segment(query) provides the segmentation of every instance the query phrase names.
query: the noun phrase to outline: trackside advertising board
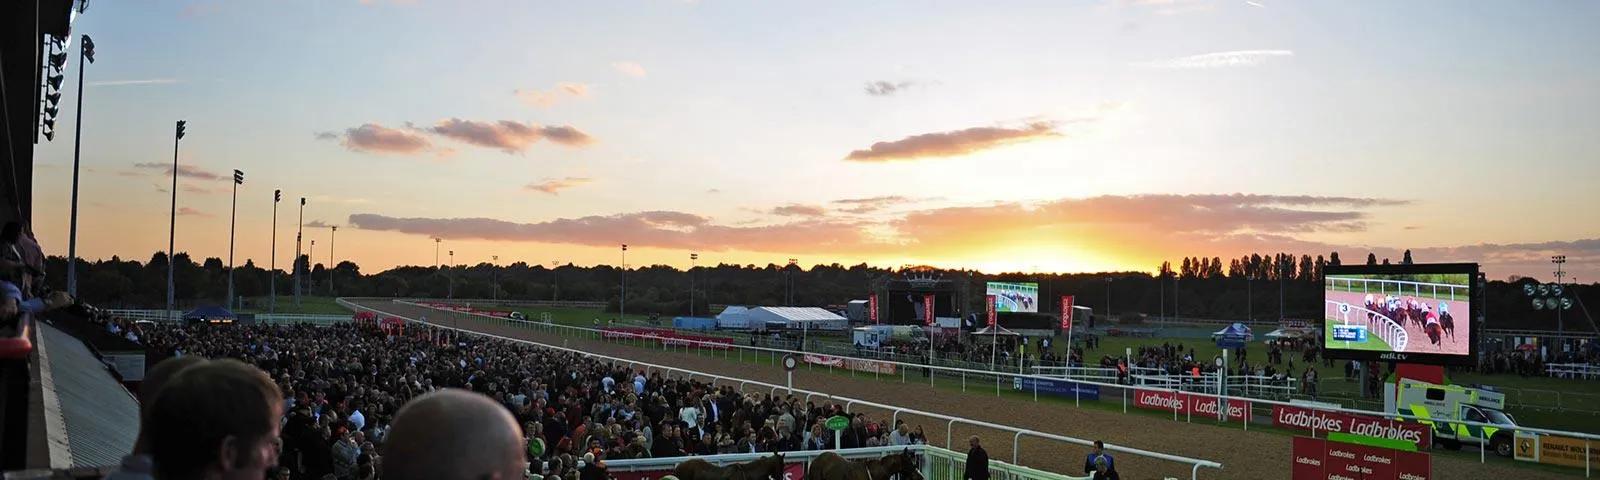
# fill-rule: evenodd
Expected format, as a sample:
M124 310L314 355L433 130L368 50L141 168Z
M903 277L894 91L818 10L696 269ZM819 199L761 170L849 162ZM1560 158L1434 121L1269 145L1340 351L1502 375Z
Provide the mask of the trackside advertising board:
M1431 446L1431 432L1427 426L1419 423L1398 421L1381 418L1291 406L1275 405L1273 409L1273 423L1277 427L1316 432L1337 432L1393 440L1400 440L1416 444L1418 449L1425 450Z
M1134 405L1138 408L1171 412L1195 416L1215 418L1218 416L1218 398L1214 396L1181 392L1142 390L1135 390ZM1250 402L1235 399L1228 402L1227 412L1229 420L1246 420L1250 414Z
M1088 385L1064 380L1037 378L1013 377L1013 389L1020 392L1032 392L1037 388L1038 393L1082 400L1100 400L1100 389L1098 385Z
M657 480L666 476L674 475L674 470L666 470L613 471L607 472L612 480ZM789 463L785 462L782 480L804 480L806 463Z
M1426 453L1401 451L1307 437L1295 437L1293 441L1291 467L1291 479L1297 480L1432 480L1431 456Z

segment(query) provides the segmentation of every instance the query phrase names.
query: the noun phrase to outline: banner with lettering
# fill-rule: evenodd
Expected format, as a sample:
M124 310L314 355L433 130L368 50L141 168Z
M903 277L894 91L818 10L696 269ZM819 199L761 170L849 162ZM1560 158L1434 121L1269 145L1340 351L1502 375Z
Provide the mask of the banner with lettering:
M674 475L673 469L661 470L620 471L612 470L607 472L611 479L616 480L658 480L665 476ZM783 478L778 480L804 480L805 463L785 463Z
M1194 394L1183 392L1159 391L1138 389L1135 393L1134 406L1138 408L1171 412L1179 414L1214 418L1218 417L1218 397L1211 395ZM1231 398L1227 403L1227 412L1229 420L1246 420L1250 414L1250 402Z
M1063 331L1071 331L1073 320L1073 308L1075 296L1071 295L1063 295L1061 298L1061 327Z
M1376 480L1431 480L1431 456L1424 452L1411 452L1305 437L1294 437L1291 458L1291 480L1361 479Z
M1431 432L1427 425L1414 422L1409 422L1316 409L1281 405L1274 405L1273 410L1273 424L1279 427L1314 432L1337 432L1393 440L1400 440L1416 444L1419 450L1427 450L1431 444Z
M875 293L869 296L868 301L869 318L871 323L875 324L879 323L878 306L878 298Z
M935 296L931 294L924 295L923 310L925 325L932 327L935 323Z

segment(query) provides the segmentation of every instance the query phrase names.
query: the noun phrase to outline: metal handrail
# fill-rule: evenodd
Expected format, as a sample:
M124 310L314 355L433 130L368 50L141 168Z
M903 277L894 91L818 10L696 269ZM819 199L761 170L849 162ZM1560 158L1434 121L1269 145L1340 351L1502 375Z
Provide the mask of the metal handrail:
M949 444L953 424L957 422L967 425L1004 431L1014 433L1013 450L1013 463L1017 463L1020 438L1024 435L1084 446L1093 446L1093 441L1025 429L983 421L912 409L820 392L788 387L762 382L637 361L532 341L513 338L415 320L405 316L351 303L341 298L337 302L362 310L366 310L454 331L515 342L538 345L548 348L635 365L642 365L667 371L739 383L742 391L745 385L756 385L771 388L773 392L781 389L813 396L826 397L836 401L844 401L847 413L856 404L895 412L895 416L904 413L947 421L947 445ZM1198 479L1198 469L1202 467L1222 469L1221 463L1111 444L1105 444L1105 448L1114 451L1191 465L1191 479ZM393 302L421 308L429 308L398 300ZM482 315L478 315L499 320L509 320ZM537 325L558 326L554 324L541 324Z

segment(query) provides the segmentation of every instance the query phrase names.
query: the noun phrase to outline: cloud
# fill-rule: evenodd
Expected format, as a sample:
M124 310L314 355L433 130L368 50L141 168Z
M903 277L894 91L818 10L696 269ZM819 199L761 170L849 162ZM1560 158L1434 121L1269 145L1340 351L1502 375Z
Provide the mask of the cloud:
M323 131L314 133L314 138L318 140L334 140L338 139L339 135L337 133L329 131Z
M593 179L582 177L566 177L564 178L547 178L540 182L527 184L524 188L528 190L541 192L552 195L558 195L563 190L591 183Z
M204 180L217 180L224 177L216 173L197 166L185 164L178 165L178 172L180 177ZM146 163L135 163L133 167L144 169L162 170L161 176L171 177L173 173L173 167L171 164L156 162L148 162Z
M212 215L190 207L178 207L176 214L180 216L188 216L211 217Z
M1258 2L1247 0L1245 0L1244 4L1245 3L1248 5L1259 8L1264 8L1267 7L1263 4Z
M706 189L706 193L711 194L717 194L722 193L722 190L716 188Z
M646 69L641 65L637 63L629 61L616 61L610 65L617 71L629 76L640 78L647 76Z
M117 80L107 80L88 82L88 86L96 87L109 86L126 86L149 85L161 85L178 83L178 80L174 78L158 78L154 79L139 79Z
M305 224L305 227L312 228L327 228L333 225L321 220L313 220Z
M223 190L219 189L211 189L197 185L185 183L181 185L181 189L186 192L200 194L205 194L207 195L217 193L223 193Z
M492 121L478 121L450 118L439 122L427 130L435 134L473 145L499 149L507 153L517 153L525 150L534 143L542 139L548 139L555 143L575 147L581 147L593 143L593 138L572 126L542 126L530 123L526 124L508 120Z
M869 149L852 151L845 159L849 161L880 162L925 158L958 156L1008 145L1062 136L1056 129L1054 122L1038 121L1017 128L995 127L976 127L960 130L913 135L899 140L874 143Z
M585 84L572 82L561 82L549 90L537 90L533 89L527 90L518 89L513 91L514 95L524 103L534 107L549 108L564 98L586 98L589 93L589 86Z
M898 82L878 81L870 82L865 85L865 91L868 95L877 96L888 96L916 85L916 82L907 80Z
M890 206L912 202L910 198L898 195L884 196L861 198L842 199L833 201L832 203L839 206L840 210L848 213L861 214L877 211Z
M1208 53L1168 59L1136 63L1134 65L1139 67L1169 69L1198 69L1255 66L1268 61L1281 58L1291 57L1295 54L1289 50L1239 50Z
M732 226L715 224L709 218L687 213L668 211L650 211L612 215L566 218L530 223L520 223L484 218L403 218L364 213L350 215L349 223L365 230L392 231L417 235L431 235L452 238L601 246L613 246L620 242L633 246L721 251L730 249L757 251L814 252L836 250L869 242L859 227L853 223L812 220L762 226Z
M410 129L398 129L390 128L374 123L368 123L357 127L346 129L342 143L348 150L365 153L390 154L413 154L429 150L433 145L427 138ZM325 135L332 132L322 132L317 134L318 139L332 139L338 137Z
M1213 0L1119 0L1117 3L1147 9L1159 15L1176 15L1209 11L1215 7Z
M826 210L820 206L792 204L783 206L775 207L767 212L773 215L786 216L817 217L821 217L826 215Z

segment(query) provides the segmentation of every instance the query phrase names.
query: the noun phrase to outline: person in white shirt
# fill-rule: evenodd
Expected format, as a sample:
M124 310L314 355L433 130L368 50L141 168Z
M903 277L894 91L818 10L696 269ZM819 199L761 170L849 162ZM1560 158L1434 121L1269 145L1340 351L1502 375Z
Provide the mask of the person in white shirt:
M358 432L364 429L366 421L365 416L360 410L359 403L353 410L348 419L354 428L353 429Z
M680 409L678 413L679 418L686 424L688 428L698 430L699 421L701 414L698 408L692 405L688 405Z
M901 423L889 436L889 445L896 446L910 445L912 443L910 439L909 429L905 423Z
M608 393L612 393L616 382L610 375L608 375L602 378L601 382L604 392Z
M634 393L641 396L644 394L646 379L642 372L637 373L633 380L634 388Z

